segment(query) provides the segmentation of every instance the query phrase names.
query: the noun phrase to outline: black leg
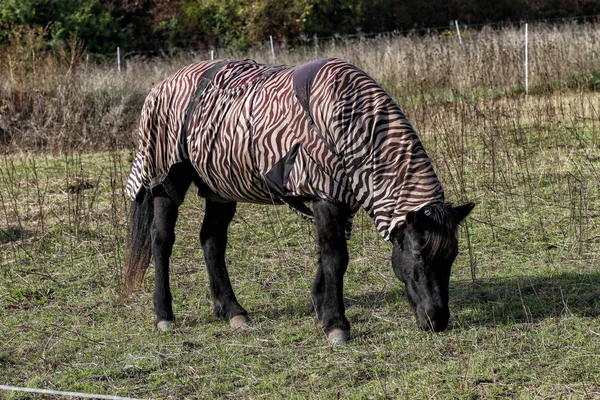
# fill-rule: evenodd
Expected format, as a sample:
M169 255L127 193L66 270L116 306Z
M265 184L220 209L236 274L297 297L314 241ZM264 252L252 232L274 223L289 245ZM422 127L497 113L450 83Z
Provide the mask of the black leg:
M167 188L161 187L154 188L156 192L153 199L154 215L151 231L152 245L152 251L155 267L154 306L156 317L156 325L158 329L165 330L174 325L174 315L172 307L172 298L169 280L169 261L175 239L175 227L178 216L179 201L182 201L196 173L188 163L181 163L172 167L169 176L171 185ZM176 189L178 199L174 199L168 195L172 189Z
M238 327L248 323L247 313L239 304L233 291L225 263L225 254L227 242L227 235L228 227L234 215L237 203L224 203L206 199L206 206L205 215L201 230L200 237L208 272L210 290L214 305L214 312L215 317L227 319L232 327Z
M154 218L152 226L152 253L154 258L155 268L154 305L157 327L162 330L166 329L171 325L174 320L174 316L172 308L172 298L170 290L169 277L169 260L175 239L175 235L174 231L178 213L178 208L170 198L165 196L158 196L154 198Z
M313 208L315 220L319 250L319 260L317 273L312 287L311 294L314 307L326 333L332 343L337 344L350 339L350 325L345 316L345 308L343 302L343 276L347 268L349 259L345 234L345 228L348 215L348 210L346 206L318 200L314 202Z

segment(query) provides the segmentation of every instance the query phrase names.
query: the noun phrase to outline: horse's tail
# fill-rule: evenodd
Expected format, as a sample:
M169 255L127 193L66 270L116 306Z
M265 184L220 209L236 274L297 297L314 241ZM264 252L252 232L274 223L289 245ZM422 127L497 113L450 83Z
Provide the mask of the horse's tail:
M127 297L140 288L151 259L151 228L154 214L152 197L150 192L142 186L135 201L133 201L130 212L129 225L127 244L127 254L125 262L124 274L123 291L124 296Z

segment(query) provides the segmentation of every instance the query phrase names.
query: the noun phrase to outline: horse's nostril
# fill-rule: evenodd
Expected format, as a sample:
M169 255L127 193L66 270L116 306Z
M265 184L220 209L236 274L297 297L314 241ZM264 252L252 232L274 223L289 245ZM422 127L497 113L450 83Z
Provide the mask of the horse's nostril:
M418 313L417 318L418 324L420 328L426 331L431 331L438 332L442 331L447 327L449 318L449 313L443 309L433 308L428 309Z
M439 332L444 331L448 324L448 319L443 319L445 320L438 320L432 321L432 325L431 330L435 332Z

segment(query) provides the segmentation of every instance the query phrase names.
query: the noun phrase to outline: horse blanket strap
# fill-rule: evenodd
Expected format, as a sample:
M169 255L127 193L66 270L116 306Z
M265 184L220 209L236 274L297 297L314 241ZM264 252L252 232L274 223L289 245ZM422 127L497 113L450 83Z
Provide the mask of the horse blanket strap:
M230 62L225 60L217 63L207 71L201 79L190 102L187 107L180 141L177 143L183 148L183 154L187 154L187 136L192 116L201 96L204 91L212 81L217 72ZM153 197L165 194L178 206L182 205L183 200L166 174L160 174L150 179L150 191Z
M326 139L321 131L315 123L310 113L310 94L312 85L316 75L322 66L333 59L331 58L327 58L325 59L317 60L300 66L296 70L293 75L292 81L295 94L298 100L304 109L307 121L312 128L326 146L333 154L338 155L335 149Z
M192 116L198 104L200 98L202 94L211 82L217 73L219 71L228 64L230 63L230 60L224 60L219 62L209 69L204 75L200 81L192 98L186 109L185 116L184 124L181 137L183 142L183 148L187 150L187 136Z
M273 75L287 68L285 67L274 67L266 71L262 74L263 78L265 78L267 79Z
M155 197L165 193L170 197L177 207L181 205L183 201L177 192L176 188L172 183L167 175L161 174L151 179L150 184L150 190L151 194Z
M296 160L297 155L300 148L300 143L296 143L267 173L263 177L269 188L279 199L285 203L294 211L304 219L309 221L313 221L314 215L311 209L305 205L301 198L294 197L286 188L289 182L289 176Z

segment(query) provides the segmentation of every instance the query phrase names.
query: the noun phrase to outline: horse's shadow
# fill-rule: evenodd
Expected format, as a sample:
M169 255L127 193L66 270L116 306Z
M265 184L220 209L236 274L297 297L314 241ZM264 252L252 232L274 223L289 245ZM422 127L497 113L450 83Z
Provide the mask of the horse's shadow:
M451 284L451 309L456 316L453 327L480 325L488 325L536 322L544 319L574 316L589 318L596 318L600 316L600 272L590 272L576 273L568 272L545 277L537 277L525 276L501 279L483 280L474 283L464 281Z
M34 232L30 231L17 227L10 226L8 227L0 227L0 244L15 243L28 238L34 236Z
M564 273L546 277L533 277L527 276L491 279L480 279L475 282L467 281L455 281L450 283L450 307L452 315L450 329L459 329L480 325L504 325L517 323L530 323L549 318L560 318L574 315L579 317L596 318L600 317L600 272L587 272L583 273ZM411 313L402 286L399 282L395 288L384 291L372 291L360 294L348 293L345 302L347 310L359 308L353 313L354 321L369 318L368 313L373 310L398 309L392 317L404 318ZM291 318L315 315L310 304L300 305L296 304L280 307L275 300L271 308L260 310L268 318Z

